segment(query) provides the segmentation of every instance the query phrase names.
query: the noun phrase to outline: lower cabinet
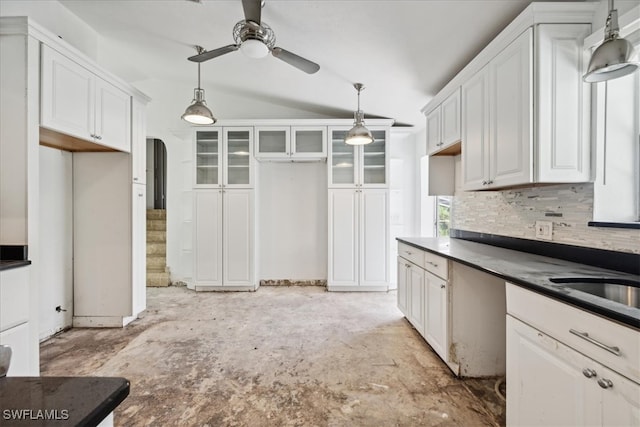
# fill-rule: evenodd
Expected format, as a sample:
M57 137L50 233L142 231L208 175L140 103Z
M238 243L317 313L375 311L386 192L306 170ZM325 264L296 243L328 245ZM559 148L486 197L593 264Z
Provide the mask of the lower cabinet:
M425 288L425 271L415 265L409 263L407 277L410 298L409 303L408 319L423 336L425 335L425 305L426 307L424 296L426 295Z
M447 348L448 350L448 295L447 282L425 270L424 277L424 301L425 313L424 320L425 324L424 328L426 341L430 344L434 351L444 360L448 359Z
M384 291L388 289L389 276L388 259L388 211L389 207L388 189L330 189L328 208L329 248L328 261L328 291Z
M195 228L194 239L195 261L193 278L196 291L217 290L255 290L254 267L254 189L212 189L195 191L195 201L194 214Z

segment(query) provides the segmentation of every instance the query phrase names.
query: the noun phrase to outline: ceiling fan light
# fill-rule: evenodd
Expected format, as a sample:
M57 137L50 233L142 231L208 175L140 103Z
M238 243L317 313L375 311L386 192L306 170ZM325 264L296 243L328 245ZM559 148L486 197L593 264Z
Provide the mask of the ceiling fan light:
M214 117L210 109L206 106L206 102L204 99L204 90L197 88L194 92L194 98L191 105L188 106L181 118L190 123L200 125L206 125L215 123L217 121Z
M249 38L242 42L240 49L245 55L251 58L262 58L267 56L269 52L269 48L260 40L254 39Z

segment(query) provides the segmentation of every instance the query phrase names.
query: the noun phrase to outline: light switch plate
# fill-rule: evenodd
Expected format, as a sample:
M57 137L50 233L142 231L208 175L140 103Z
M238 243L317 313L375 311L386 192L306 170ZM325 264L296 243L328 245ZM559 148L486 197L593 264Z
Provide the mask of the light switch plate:
M544 240L552 240L553 230L553 222L549 221L535 221L535 234L536 238Z

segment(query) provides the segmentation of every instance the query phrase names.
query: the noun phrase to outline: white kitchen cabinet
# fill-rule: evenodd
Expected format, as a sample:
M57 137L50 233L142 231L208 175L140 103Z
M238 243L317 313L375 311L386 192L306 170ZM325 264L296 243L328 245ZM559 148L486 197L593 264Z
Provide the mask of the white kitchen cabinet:
M254 126L255 133L256 149L256 158L261 159L275 159L284 157L288 158L292 153L291 144L290 126Z
M409 263L407 277L409 298L408 307L409 308L408 319L420 334L424 336L425 332L425 306L424 302L425 288L425 273L423 269L413 264Z
M424 271L424 307L425 312L424 319L424 335L425 339L439 356L444 360L448 360L448 346L449 336L448 328L449 324L448 319L448 305L449 301L447 287L447 281L435 275L428 271Z
M256 152L256 159L260 160L281 161L308 161L325 159L327 154L327 126L255 126Z
M222 189L196 190L194 200L194 273L193 279L196 291L217 290L255 290L254 275L254 189Z
M29 287L30 283L30 266L24 266L0 271L0 344L10 346L12 350L11 365L7 376L29 376L38 375L39 369L32 369L31 352L37 350L38 342L32 340L30 313ZM35 344L36 350L32 349Z
M460 88L458 88L433 110L426 115L427 131L427 149L429 155L445 149L461 140L461 95Z
M382 189L330 189L329 194L329 225L329 259L328 289L349 291L388 290L388 235L389 231L388 216L388 190Z
M132 96L131 145L132 183L146 184L146 146L146 104Z
M132 227L131 232L132 258L131 262L132 274L132 305L133 313L140 313L146 309L146 254L147 250L146 231L146 184L133 184L132 185Z
M398 308L407 318L409 317L408 302L408 276L408 269L411 265L399 256L397 259L397 302Z
M195 147L194 151L195 159L195 187L200 188L252 188L254 171L253 164L253 127L225 127L223 128L201 128L195 132Z
M534 183L586 182L590 180L589 87L582 84L584 61L581 45L590 28L590 24L542 24L528 29L508 45L462 85L462 142L463 190L495 189Z
M329 128L331 139L329 158L330 158L328 175L329 183L329 188L388 188L388 159L387 152L388 128L383 128L371 126L370 129L374 138L374 142L366 145L354 146L345 144L344 139L349 128Z
M6 345L11 347L12 353L11 363L6 376L33 376L38 373L32 370L30 366L30 324L27 322L0 332L0 345Z
M131 98L128 94L52 48L42 44L41 81L41 126L62 133L121 151L129 152L131 148Z

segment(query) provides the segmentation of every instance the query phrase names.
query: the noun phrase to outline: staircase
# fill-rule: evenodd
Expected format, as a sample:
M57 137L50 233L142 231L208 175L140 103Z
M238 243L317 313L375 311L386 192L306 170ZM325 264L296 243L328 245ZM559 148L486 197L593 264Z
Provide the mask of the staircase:
M165 287L170 285L169 269L166 265L166 210L156 209L147 209L147 216L146 268L147 284L148 287Z

